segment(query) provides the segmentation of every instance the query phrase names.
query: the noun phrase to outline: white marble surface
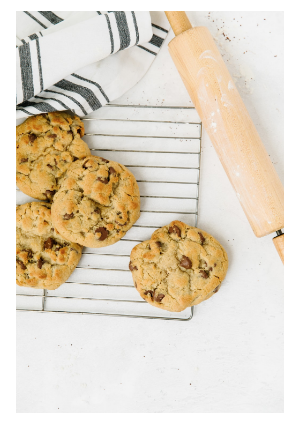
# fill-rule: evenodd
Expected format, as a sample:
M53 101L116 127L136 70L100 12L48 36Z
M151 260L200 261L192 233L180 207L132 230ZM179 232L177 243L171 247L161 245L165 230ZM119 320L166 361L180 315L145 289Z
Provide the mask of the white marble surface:
M250 227L207 135L203 134L199 226L217 237L227 250L230 264L226 280L217 295L196 307L193 319L189 322L174 322L89 316L17 313L17 412L188 412L270 412L283 412L283 267L272 244L273 235L259 239L255 237ZM279 12L187 12L194 25L207 25L213 35L257 127L278 174L283 176L283 14ZM175 69L167 50L167 40L158 58L143 80L120 100L125 104L174 105L191 105L190 99Z

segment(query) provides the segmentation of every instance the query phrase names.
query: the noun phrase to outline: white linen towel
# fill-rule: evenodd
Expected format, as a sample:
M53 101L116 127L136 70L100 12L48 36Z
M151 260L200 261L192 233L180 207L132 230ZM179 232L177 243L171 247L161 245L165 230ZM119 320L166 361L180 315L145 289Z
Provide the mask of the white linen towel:
M87 12L46 12L17 12L16 87L17 104L16 109L16 118L21 118L45 112L60 110L71 110L80 116L84 116L122 95L139 81L146 72L156 56L169 30L169 24L163 12Z

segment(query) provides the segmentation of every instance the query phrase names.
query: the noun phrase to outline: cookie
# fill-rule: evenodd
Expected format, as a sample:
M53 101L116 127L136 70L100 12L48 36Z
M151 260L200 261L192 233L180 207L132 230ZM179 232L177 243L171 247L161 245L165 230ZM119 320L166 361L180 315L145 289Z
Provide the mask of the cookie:
M36 199L51 201L61 182L70 164L77 159L86 157L90 155L90 150L87 145L81 138L84 134L84 126L81 120L76 116L72 116L66 112L54 112L37 115L29 118L16 128L16 181L17 185L22 192Z
M138 219L140 215L140 197L138 185L132 173L124 165L95 156L73 162L69 169L59 191L55 195L51 210L53 224L63 237L88 247L96 248L103 247L113 244L120 240Z
M77 265L81 257L82 249L80 245L72 243L62 238L52 225L50 204L43 202L31 202L16 207L16 283L20 286L53 290L57 288L66 281Z
M168 225L156 230L150 239L139 244L132 249L129 266L135 286L142 298L152 305L168 311L179 312L190 306L196 305L209 298L219 290L221 283L224 279L228 268L228 260L226 252L217 240L203 230L185 224L179 221L173 221Z

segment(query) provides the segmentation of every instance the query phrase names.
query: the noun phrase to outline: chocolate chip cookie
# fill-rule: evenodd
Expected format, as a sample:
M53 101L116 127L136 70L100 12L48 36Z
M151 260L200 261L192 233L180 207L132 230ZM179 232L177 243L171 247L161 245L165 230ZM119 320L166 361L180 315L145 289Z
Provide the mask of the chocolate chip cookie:
M52 225L50 204L43 202L31 202L16 207L16 283L20 286L53 290L57 288L66 281L77 265L81 257L82 251L82 247L63 239Z
M107 246L115 243L123 237L140 216L140 197L138 185L132 173L124 165L95 156L91 156L73 163L67 172L60 189L56 194L52 206L52 218L53 224L63 237L88 247L98 248Z
M185 224L179 221L173 222L155 231L150 239L139 244L132 249L129 268L132 273L135 286L142 297L152 305L169 311L178 312L197 304L209 298L219 290L221 283L224 279L228 268L228 260L226 252L217 240L203 230Z
M61 182L70 164L77 159L86 157L90 155L90 151L87 145L81 138L84 134L84 126L81 120L76 116L72 116L66 112L54 112L37 115L29 118L16 128L16 179L17 185L22 192L36 199L51 201Z

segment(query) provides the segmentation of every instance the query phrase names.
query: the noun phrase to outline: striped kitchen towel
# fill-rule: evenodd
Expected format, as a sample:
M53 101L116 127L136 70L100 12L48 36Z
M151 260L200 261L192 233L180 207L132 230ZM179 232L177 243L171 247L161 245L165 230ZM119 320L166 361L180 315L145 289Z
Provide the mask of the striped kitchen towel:
M45 112L60 110L70 110L80 116L84 116L121 96L141 79L154 60L169 30L169 24L163 12L99 12L53 12L49 11L33 12L17 12L16 61L16 118L21 118Z

